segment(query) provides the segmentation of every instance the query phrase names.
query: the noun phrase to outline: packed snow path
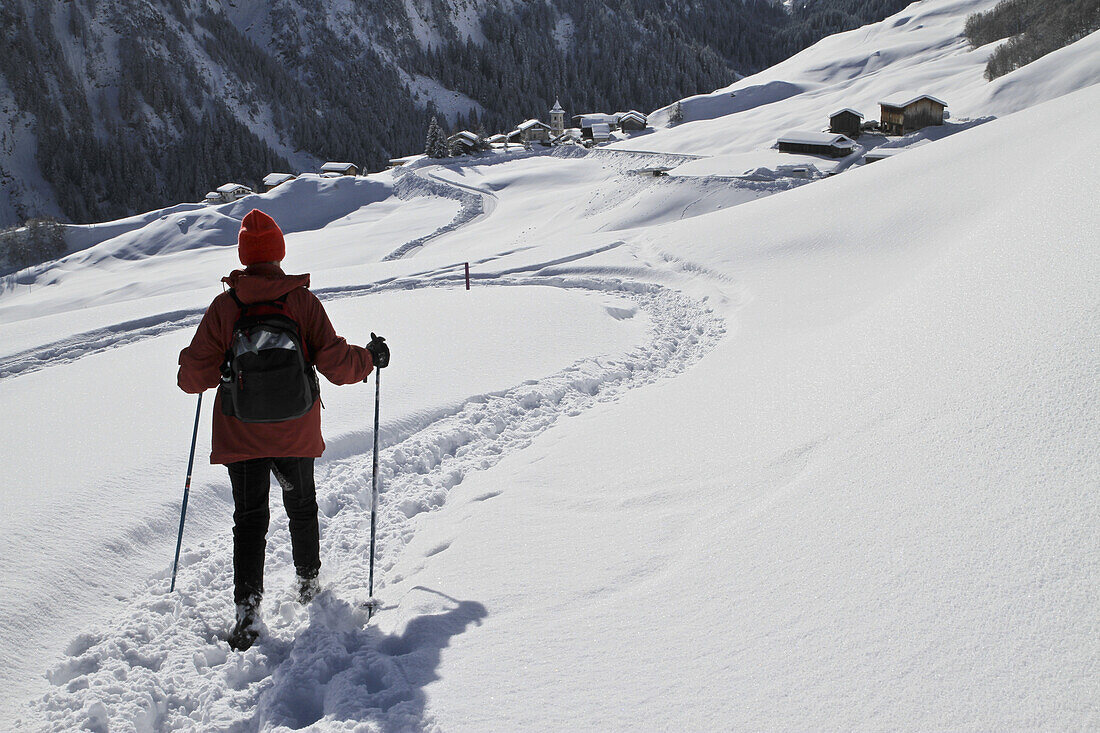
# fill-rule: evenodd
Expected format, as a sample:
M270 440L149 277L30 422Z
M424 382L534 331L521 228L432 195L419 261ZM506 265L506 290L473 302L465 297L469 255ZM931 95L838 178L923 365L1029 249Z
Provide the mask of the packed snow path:
M493 612L475 600L443 598L428 588L415 588L415 598L391 598L386 595L387 574L416 530L415 516L443 505L450 491L470 472L491 468L505 455L523 448L561 417L575 415L596 403L612 400L626 390L677 374L698 360L723 334L722 320L699 303L661 286L612 280L561 276L548 278L503 278L500 285L540 284L609 292L629 299L652 320L652 337L623 358L588 358L546 378L528 381L502 393L471 396L463 405L405 436L382 436L377 594L390 614L411 614L402 634L386 635L370 624L358 603L365 599L368 573L372 436L364 436L359 446L340 445L341 458L317 464L325 592L306 609L295 603L288 590L293 575L288 531L275 506L268 548L267 596L262 607L267 630L257 645L245 653L232 653L223 639L231 618L231 539L228 535L184 550L176 594L168 595L166 574L149 580L122 617L79 635L67 648L67 658L47 673L55 689L34 704L34 718L50 730L76 729L109 730L302 728L324 719L327 728L366 730L415 730L432 727L423 692L449 639Z

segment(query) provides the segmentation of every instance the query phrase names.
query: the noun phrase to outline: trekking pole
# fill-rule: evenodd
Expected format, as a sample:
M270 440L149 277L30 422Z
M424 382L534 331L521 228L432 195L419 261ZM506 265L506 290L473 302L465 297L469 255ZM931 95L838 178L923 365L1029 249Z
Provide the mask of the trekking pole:
M175 556L171 580L170 593L174 591L182 540L185 519L191 481L194 457L196 448L197 434L201 409L202 397L201 392L198 396L192 440L183 497Z
M369 598L367 602L368 623L378 604L374 596L374 573L376 538L376 521L378 501L378 475L379 415L380 375L381 369L376 369L376 384L374 426L373 463L372 474L371 534L370 545L369 586Z

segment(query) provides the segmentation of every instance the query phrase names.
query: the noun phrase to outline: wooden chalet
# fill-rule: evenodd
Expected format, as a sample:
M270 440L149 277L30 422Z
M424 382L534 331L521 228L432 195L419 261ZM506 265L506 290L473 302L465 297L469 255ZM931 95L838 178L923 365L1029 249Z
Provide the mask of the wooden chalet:
M611 126L607 123L596 123L589 128L590 132L590 139L595 143L607 142L611 137Z
M231 203L255 192L252 189L241 184L233 183L228 183L217 188L216 191L219 195L223 203Z
M829 132L842 134L854 139L859 137L861 133L861 126L864 118L860 112L849 108L844 108L829 115Z
M618 115L618 128L623 131L638 131L645 130L647 126L647 116L635 110L632 110Z
M880 127L887 135L901 135L932 125L942 125L944 120L944 111L947 106L946 102L930 95L920 94L900 93L880 102Z
M343 162L327 162L321 168L321 174L328 174L334 173L341 176L354 176L358 175L358 167L354 164Z
M837 158L844 157L852 153L855 147L855 143L845 135L832 133L806 132L791 132L779 138L777 142L779 150L783 152L812 154Z
M580 129L583 139L593 139L593 129L594 125L606 125L609 130L618 130L619 116L614 114L596 113L589 113L573 116L574 126Z
M474 133L465 130L454 134L447 138L448 149L452 155L463 155L477 152L483 149L485 144L482 139Z
M222 197L219 193L215 191L211 191L206 194L204 198L203 203L210 205L214 205L223 203Z
M295 179L297 175L288 173L269 173L262 181L264 192L270 191L281 184Z
M512 142L531 143L536 142L549 144L551 135L551 127L548 125L536 119L530 119L520 124L513 132L508 135L508 141Z

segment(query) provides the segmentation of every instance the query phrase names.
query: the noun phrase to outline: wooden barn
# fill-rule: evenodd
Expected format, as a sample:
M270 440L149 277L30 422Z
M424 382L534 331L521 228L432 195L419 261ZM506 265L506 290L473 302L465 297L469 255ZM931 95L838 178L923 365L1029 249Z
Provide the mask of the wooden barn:
M465 155L480 151L484 148L484 144L481 138L474 133L464 130L454 134L447 138L448 148L451 155Z
M855 147L854 142L843 134L811 132L791 132L779 138L777 142L779 150L783 152L812 154L838 158L846 156L852 153Z
M590 129L591 139L596 143L607 142L611 137L611 129L609 124L605 123L597 123L592 125Z
M327 174L334 173L343 176L355 176L359 173L356 165L344 162L326 162L321 169L321 174Z
M902 93L880 102L880 127L887 135L900 135L932 125L942 125L944 121L944 111L947 106L946 102L929 95Z
M285 173L271 173L264 177L262 183L265 193L284 183L296 178L295 174Z
M593 139L593 129L595 125L606 125L609 131L613 131L618 129L619 115L600 113L591 113L589 114L576 115L573 119L575 126L581 130L583 139Z
M647 117L643 114L634 110L618 115L618 126L621 131L638 131L645 130L647 126Z
M863 120L863 115L857 111L849 108L845 108L832 113L829 117L830 122L829 129L830 132L846 135L850 138L858 138L861 133L861 127Z

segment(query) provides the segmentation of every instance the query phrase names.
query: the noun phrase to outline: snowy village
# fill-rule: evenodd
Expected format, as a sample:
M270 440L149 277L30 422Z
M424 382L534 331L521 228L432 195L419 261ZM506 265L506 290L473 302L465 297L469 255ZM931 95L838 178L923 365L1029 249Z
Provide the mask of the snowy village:
M532 731L1072 731L1100 729L1100 128L1100 2L1096 0L833 0L671 3L655 0L410 0L400 3L287 0L9 0L0 9L0 390L5 440L0 468L0 731L337 731L361 733Z

